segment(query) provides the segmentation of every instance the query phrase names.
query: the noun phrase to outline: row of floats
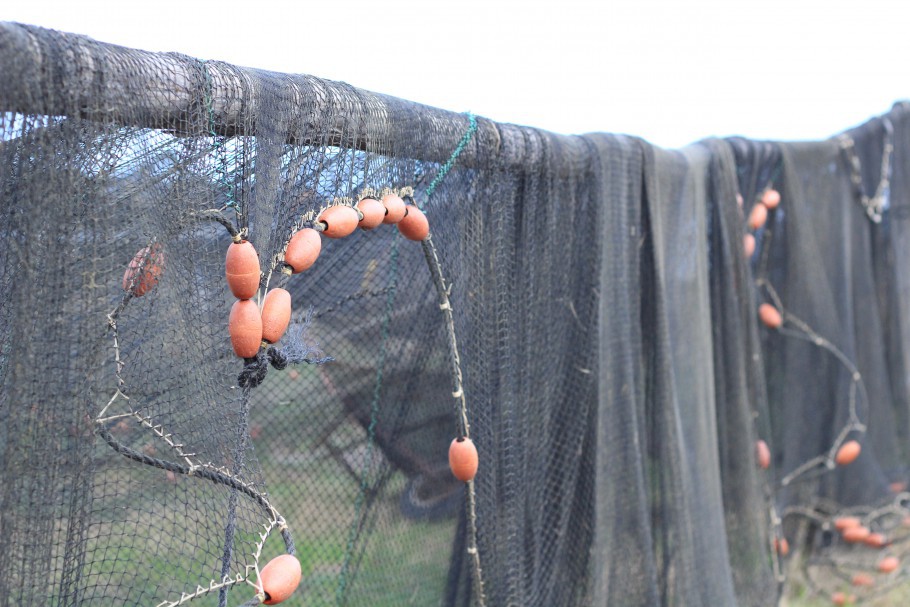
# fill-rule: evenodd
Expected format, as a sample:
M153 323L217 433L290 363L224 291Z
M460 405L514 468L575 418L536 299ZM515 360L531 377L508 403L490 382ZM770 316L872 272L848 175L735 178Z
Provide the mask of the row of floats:
M239 358L248 359L256 357L261 350L279 341L289 326L292 309L291 294L283 288L270 288L262 301L261 309L253 299L259 292L262 277L259 256L252 243L237 234L228 248L225 260L225 276L229 289L236 299L230 311L228 328L233 351ZM379 198L365 197L354 205L337 204L326 207L311 225L293 232L284 252L285 273L300 274L314 265L322 250L322 236L337 239L352 235L358 228L369 231L385 224L395 225L404 238L414 241L423 241L430 235L428 218L416 205L408 204L396 193L388 193ZM299 585L302 573L299 560L294 555L284 554L270 561L261 570L256 586L261 601L267 605L276 605L288 599ZM164 270L163 250L158 242L138 251L128 266L123 278L123 288L134 297L142 297L156 286ZM451 442L449 449L449 464L454 476L464 482L472 481L478 469L478 452L470 437L459 436Z
M237 235L227 251L225 269L228 286L237 300L232 307L229 319L229 332L235 355L245 359L255 357L261 348L266 348L280 340L289 325L292 307L290 292L281 288L270 289L264 297L261 310L252 299L259 291L261 276L259 258L253 244ZM347 237L358 229L371 230L383 224L395 224L406 239L420 242L429 236L429 223L424 213L415 205L407 205L398 194L388 193L379 200L372 198L363 198L354 206L339 204L328 206L318 216L312 227L303 228L294 233L288 242L283 259L292 274L301 273L314 265L322 249L321 235L335 239Z

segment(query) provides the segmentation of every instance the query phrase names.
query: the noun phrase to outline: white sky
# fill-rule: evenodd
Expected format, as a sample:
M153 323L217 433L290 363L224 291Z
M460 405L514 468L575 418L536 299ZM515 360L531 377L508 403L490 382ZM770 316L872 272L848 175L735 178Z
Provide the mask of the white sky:
M785 139L824 138L882 112L898 99L910 98L910 2L903 0L623 0L542 2L505 0L406 1L402 0L184 1L129 2L14 0L0 8L0 20L19 21L87 35L100 40L151 50L181 52L198 57L286 72L306 73L456 111L470 110L487 117L567 133L602 131L631 133L667 147L677 147L706 136L740 134L754 138Z

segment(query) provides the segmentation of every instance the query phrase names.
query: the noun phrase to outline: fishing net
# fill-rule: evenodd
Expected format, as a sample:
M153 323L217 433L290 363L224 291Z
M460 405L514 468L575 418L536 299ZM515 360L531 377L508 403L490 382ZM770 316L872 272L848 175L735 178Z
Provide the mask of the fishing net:
M300 566L301 584L285 604L395 606L774 605L784 591L846 602L900 593L907 575L899 559L910 549L908 476L910 300L910 116L906 105L829 141L799 144L712 139L672 152L624 135L565 136L438 110L313 77L272 73L174 54L146 53L29 26L0 24L0 406L0 605L253 605L277 600L289 553ZM279 289L290 297L289 325L281 338L247 340L237 327L260 321ZM258 254L252 294L239 296L225 276L228 251L251 246ZM467 436L480 452L477 476L465 483L450 471L450 442ZM297 272L287 247L296 234L314 232L322 250L310 268ZM355 230L369 199L395 218L399 204L412 204L405 222ZM423 213L430 222L428 239L408 232Z

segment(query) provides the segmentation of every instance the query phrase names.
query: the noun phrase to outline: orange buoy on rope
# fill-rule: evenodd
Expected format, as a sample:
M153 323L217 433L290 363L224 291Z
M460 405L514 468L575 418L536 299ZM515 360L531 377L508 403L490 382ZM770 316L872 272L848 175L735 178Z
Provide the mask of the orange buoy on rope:
M400 196L393 194L388 194L382 197L382 203L386 209L386 213L383 220L384 224L395 224L399 222L405 217L406 211L406 206L403 200Z
M228 285L235 297L241 300L247 300L253 297L258 290L260 281L260 270L258 254L253 246L249 241L241 240L230 245L227 252L225 266Z
M156 242L151 245L140 249L129 263L123 277L123 289L130 292L136 297L142 296L156 286L164 269L164 257L161 245Z
M754 253L756 246L756 242L755 237L751 234L746 233L743 238L743 243L744 253L746 258L751 258Z
M352 207L345 205L334 205L325 209L319 216L317 220L325 225L324 234L330 238L343 238L353 233L357 228L360 218L356 210Z
M370 230L375 228L382 224L386 214L386 207L379 201L373 198L364 198L357 203L356 207L363 216L359 221L359 228L366 230Z
M232 306L229 319L229 332L233 348L237 356L243 358L255 357L259 350L262 340L262 319L257 305L249 299L237 300Z
M453 440L449 449L449 459L450 467L454 476L461 481L466 482L473 480L476 474L479 463L478 453L472 439L465 437L460 437Z
M748 224L751 229L757 230L764 226L767 220L768 212L768 208L760 202L754 205L749 215Z
M406 208L406 216L397 224L399 230L404 237L413 241L421 241L426 239L429 234L429 224L426 215L415 205L408 205Z
M270 343L275 343L279 341L285 332L289 324L291 315L291 295L286 289L276 288L269 291L264 298L262 310L262 339Z
M891 573L897 570L900 566L900 562L898 558L893 556L888 556L879 561L878 566L879 571L886 574Z
M863 542L870 536L870 530L863 526L858 526L854 527L850 527L842 531L843 540L849 543L856 543Z
M768 328L776 329L782 326L783 322L783 318L780 312L772 305L768 303L762 303L759 307L758 312L759 318Z
M779 204L781 200L780 194L777 190L773 189L768 189L763 193L761 201L762 203L767 209L772 210L776 208Z
M835 461L838 465L845 466L850 464L857 459L861 451L861 446L859 442L854 439L843 444L838 450L835 456Z
M297 558L289 554L284 554L273 559L261 569L257 586L265 595L264 604L269 605L279 604L288 599L295 591L299 585L302 573L300 564Z
M871 533L864 541L865 544L871 547L876 548L882 548L888 545L888 540L883 534L879 533Z
M289 241L285 254L285 262L291 266L293 273L300 273L312 267L321 252L321 237L316 229L310 228L304 228L295 233Z
M837 530L841 532L849 528L854 527L858 527L862 524L860 519L856 517L851 517L840 517L834 520L834 525Z
M858 573L853 576L852 581L853 586L865 586L869 587L874 586L874 578L870 574L864 573Z
M776 552L781 556L785 557L788 556L790 549L788 541L786 538L776 538L774 542Z
M760 468L765 469L769 468L771 461L771 455L770 450L767 444L764 440L759 439L756 443L755 448L757 462Z

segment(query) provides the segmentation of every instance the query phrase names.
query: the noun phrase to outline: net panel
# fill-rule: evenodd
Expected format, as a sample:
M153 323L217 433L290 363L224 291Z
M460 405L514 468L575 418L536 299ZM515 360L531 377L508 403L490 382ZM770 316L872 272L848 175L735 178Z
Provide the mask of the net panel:
M895 592L905 574L879 572L883 555L903 555L908 419L906 226L909 137L905 105L832 141L798 144L711 139L678 151L662 150L636 138L601 134L569 137L452 114L307 76L276 74L172 54L145 53L26 26L3 24L0 55L10 83L0 94L0 406L0 604L107 605L255 605L259 572L274 556L293 553L302 567L301 585L289 605L772 605L788 581L828 600L840 591L864 599ZM253 243L262 273L257 298L283 287L294 302L290 327L281 341L244 360L233 352L227 321L236 300L225 281L225 251L241 238ZM432 239L413 243L391 224L323 242L316 265L300 274L286 274L283 254L293 233L319 224L322 210L392 193L424 208ZM481 456L478 477L468 485L452 477L447 456L450 440L468 431ZM833 525L848 513L885 538L886 548L846 542ZM855 440L862 448L854 462L837 464L842 447Z

